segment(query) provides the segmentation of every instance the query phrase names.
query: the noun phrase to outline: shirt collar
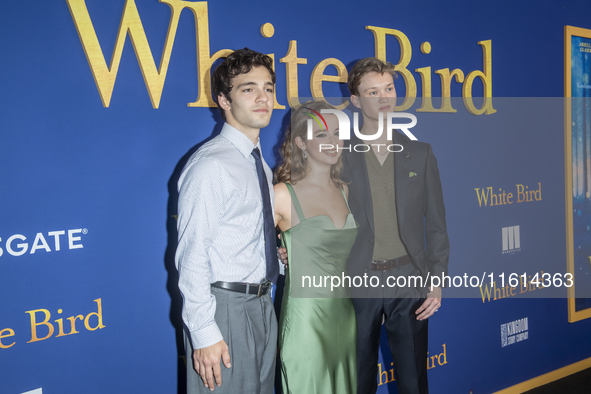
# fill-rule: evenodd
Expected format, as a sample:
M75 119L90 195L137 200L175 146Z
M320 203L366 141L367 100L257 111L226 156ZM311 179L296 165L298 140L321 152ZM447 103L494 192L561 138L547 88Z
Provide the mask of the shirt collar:
M256 145L257 146L253 145L252 141L244 134L234 127L227 123L224 123L223 127L220 134L231 142L241 153L245 158L248 158L255 147L259 148L259 152L261 150L260 145L260 138Z

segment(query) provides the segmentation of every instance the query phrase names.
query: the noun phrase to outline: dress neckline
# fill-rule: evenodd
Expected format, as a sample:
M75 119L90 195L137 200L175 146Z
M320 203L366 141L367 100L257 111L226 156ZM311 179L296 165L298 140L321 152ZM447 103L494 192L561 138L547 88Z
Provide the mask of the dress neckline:
M337 227L334 222L329 216L325 214L317 215L310 217L306 218L304 214L294 189L290 183L287 182L285 183L292 198L292 201L296 210L297 216L298 214L299 223L294 226L290 227L290 229L294 228L303 222L307 220L324 217L330 222L335 229L340 230L345 229L349 221L352 216L348 202L342 187L340 188L345 202L349 211L347 215L344 223L342 227Z

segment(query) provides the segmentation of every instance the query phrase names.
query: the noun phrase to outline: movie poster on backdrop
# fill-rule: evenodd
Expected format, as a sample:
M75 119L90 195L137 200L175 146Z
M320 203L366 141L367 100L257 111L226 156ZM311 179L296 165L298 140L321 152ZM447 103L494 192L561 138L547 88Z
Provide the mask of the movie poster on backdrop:
M582 296L584 290L591 286L591 245L587 242L591 228L591 85L589 79L591 68L591 30L569 26L565 26L565 163L567 242L567 270L574 275L574 286L569 288L568 309L569 322L574 322L591 317L591 299Z

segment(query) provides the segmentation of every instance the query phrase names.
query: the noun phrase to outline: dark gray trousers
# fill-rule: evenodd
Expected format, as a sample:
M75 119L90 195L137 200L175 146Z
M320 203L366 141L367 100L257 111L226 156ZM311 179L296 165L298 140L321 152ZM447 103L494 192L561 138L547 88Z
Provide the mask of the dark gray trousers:
M229 349L232 367L227 369L220 360L222 383L220 387L215 387L215 393L223 394L228 393L273 394L276 356L277 332L277 322L271 297L270 295L259 297L234 292L222 289L212 288L212 293L216 298L216 307L215 320ZM187 394L210 393L210 389L205 389L202 378L194 371L192 357L193 350L188 337L185 332L185 347L187 363Z
M398 390L399 394L428 394L427 366L428 320L417 321L415 312L424 301L425 296L413 287L379 288L375 289L382 292L382 298L375 298L353 299L356 313L358 330L357 345L358 377L358 394L374 394L377 390L378 366L377 366L383 317L393 358ZM388 276L403 276L416 275L413 266L409 265L382 272L372 272L371 274L380 277L380 283L385 283Z

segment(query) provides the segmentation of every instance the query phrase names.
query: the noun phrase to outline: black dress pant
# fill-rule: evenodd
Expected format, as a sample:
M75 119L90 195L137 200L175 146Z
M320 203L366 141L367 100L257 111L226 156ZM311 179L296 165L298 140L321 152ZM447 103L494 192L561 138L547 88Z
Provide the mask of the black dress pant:
M358 394L375 394L377 390L378 358L383 317L385 319L384 324L393 358L399 394L428 394L427 367L428 320L418 321L415 312L424 301L425 296L414 288L401 287L403 288L385 288L382 293L387 298L353 298L356 313L358 330L357 343L358 385ZM380 277L380 283L385 283L388 276L413 275L413 266L410 264L390 271L375 272L371 274Z

